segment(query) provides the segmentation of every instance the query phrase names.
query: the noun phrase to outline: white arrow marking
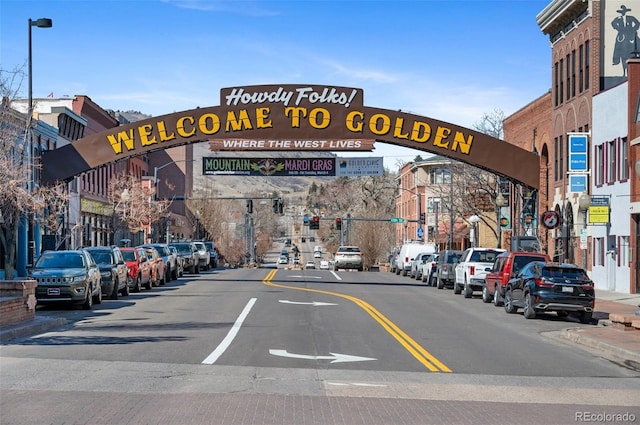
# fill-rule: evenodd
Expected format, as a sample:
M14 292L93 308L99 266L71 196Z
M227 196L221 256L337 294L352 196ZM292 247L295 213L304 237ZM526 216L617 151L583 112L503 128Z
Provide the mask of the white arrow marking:
M330 356L316 356L290 353L286 350L282 350L270 349L269 353L273 355L292 358L312 360L332 360L331 363L353 362L362 361L366 361L377 360L376 358L372 358L349 355L336 353L330 353Z
M290 304L301 305L323 306L326 306L339 305L334 303L316 302L297 302L286 300L279 300L280 303Z

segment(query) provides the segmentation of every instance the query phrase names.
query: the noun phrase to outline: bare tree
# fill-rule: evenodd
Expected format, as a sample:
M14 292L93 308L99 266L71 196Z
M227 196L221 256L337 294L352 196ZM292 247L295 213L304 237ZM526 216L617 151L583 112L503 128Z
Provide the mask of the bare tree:
M144 187L135 176L126 174L114 176L109 182L108 198L114 207L114 211L130 232L137 232L155 224L169 215L169 208L170 202L166 200L154 200L154 188Z
M30 217L44 219L45 223L51 223L51 217L59 215L60 211L66 203L67 197L63 185L37 188L31 180L38 165L32 157L31 140L33 123L28 116L17 111L11 107L24 76L20 70L8 71L0 69L0 93L2 100L0 107L0 180L3 186L0 192L0 244L4 253L5 277L12 280L15 276L17 235L21 219Z

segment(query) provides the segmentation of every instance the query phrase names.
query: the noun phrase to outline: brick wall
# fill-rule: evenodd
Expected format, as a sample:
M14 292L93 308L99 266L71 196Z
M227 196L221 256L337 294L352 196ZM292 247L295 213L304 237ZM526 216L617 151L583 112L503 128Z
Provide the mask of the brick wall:
M0 327L22 322L30 321L35 319L35 309L36 305L35 290L37 282L33 280L22 280L18 281L0 281Z

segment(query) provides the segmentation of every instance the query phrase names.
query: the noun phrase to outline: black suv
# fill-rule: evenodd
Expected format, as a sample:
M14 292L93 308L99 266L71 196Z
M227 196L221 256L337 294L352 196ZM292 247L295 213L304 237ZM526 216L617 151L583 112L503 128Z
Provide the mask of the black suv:
M102 294L112 299L117 299L120 292L123 296L129 296L128 274L128 270L121 251L117 246L97 246L93 247L86 247L85 250L90 253L100 270L101 280Z
M570 312L577 312L582 323L590 323L595 302L594 283L588 276L585 270L575 264L555 263L547 263L539 261L534 261L524 266L513 279L509 280L504 297L504 308L507 313L516 313L519 308L523 308L525 318L530 319L536 317L537 312L555 311L559 317L567 317Z

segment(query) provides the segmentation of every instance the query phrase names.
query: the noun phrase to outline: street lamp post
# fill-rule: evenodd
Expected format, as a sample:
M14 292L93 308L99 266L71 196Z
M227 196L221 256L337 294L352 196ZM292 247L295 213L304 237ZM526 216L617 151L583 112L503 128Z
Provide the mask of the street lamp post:
M496 209L497 239L497 248L500 249L502 244L501 236L502 230L501 220L502 218L502 208L507 205L507 199L503 196L501 192L498 192L495 201Z
M583 228L582 232L584 233L584 237L586 237L587 221L587 216L588 210L590 206L591 200L589 194L585 191L579 196L578 201L579 210L583 212ZM583 248L583 267L586 271L587 267L587 247L585 242ZM582 239L580 243L583 243Z
M200 221L201 215L199 210L196 210L195 212L196 226L196 240L199 240L200 238Z
M477 223L481 221L481 218L477 215L473 214L468 220L472 226L470 231L472 248L473 247L475 247L479 246L478 241L479 243L479 235L477 235Z
M52 19L48 18L42 18L35 20L29 18L28 23L28 119L30 123L33 112L32 78L32 27L45 28L52 28Z

